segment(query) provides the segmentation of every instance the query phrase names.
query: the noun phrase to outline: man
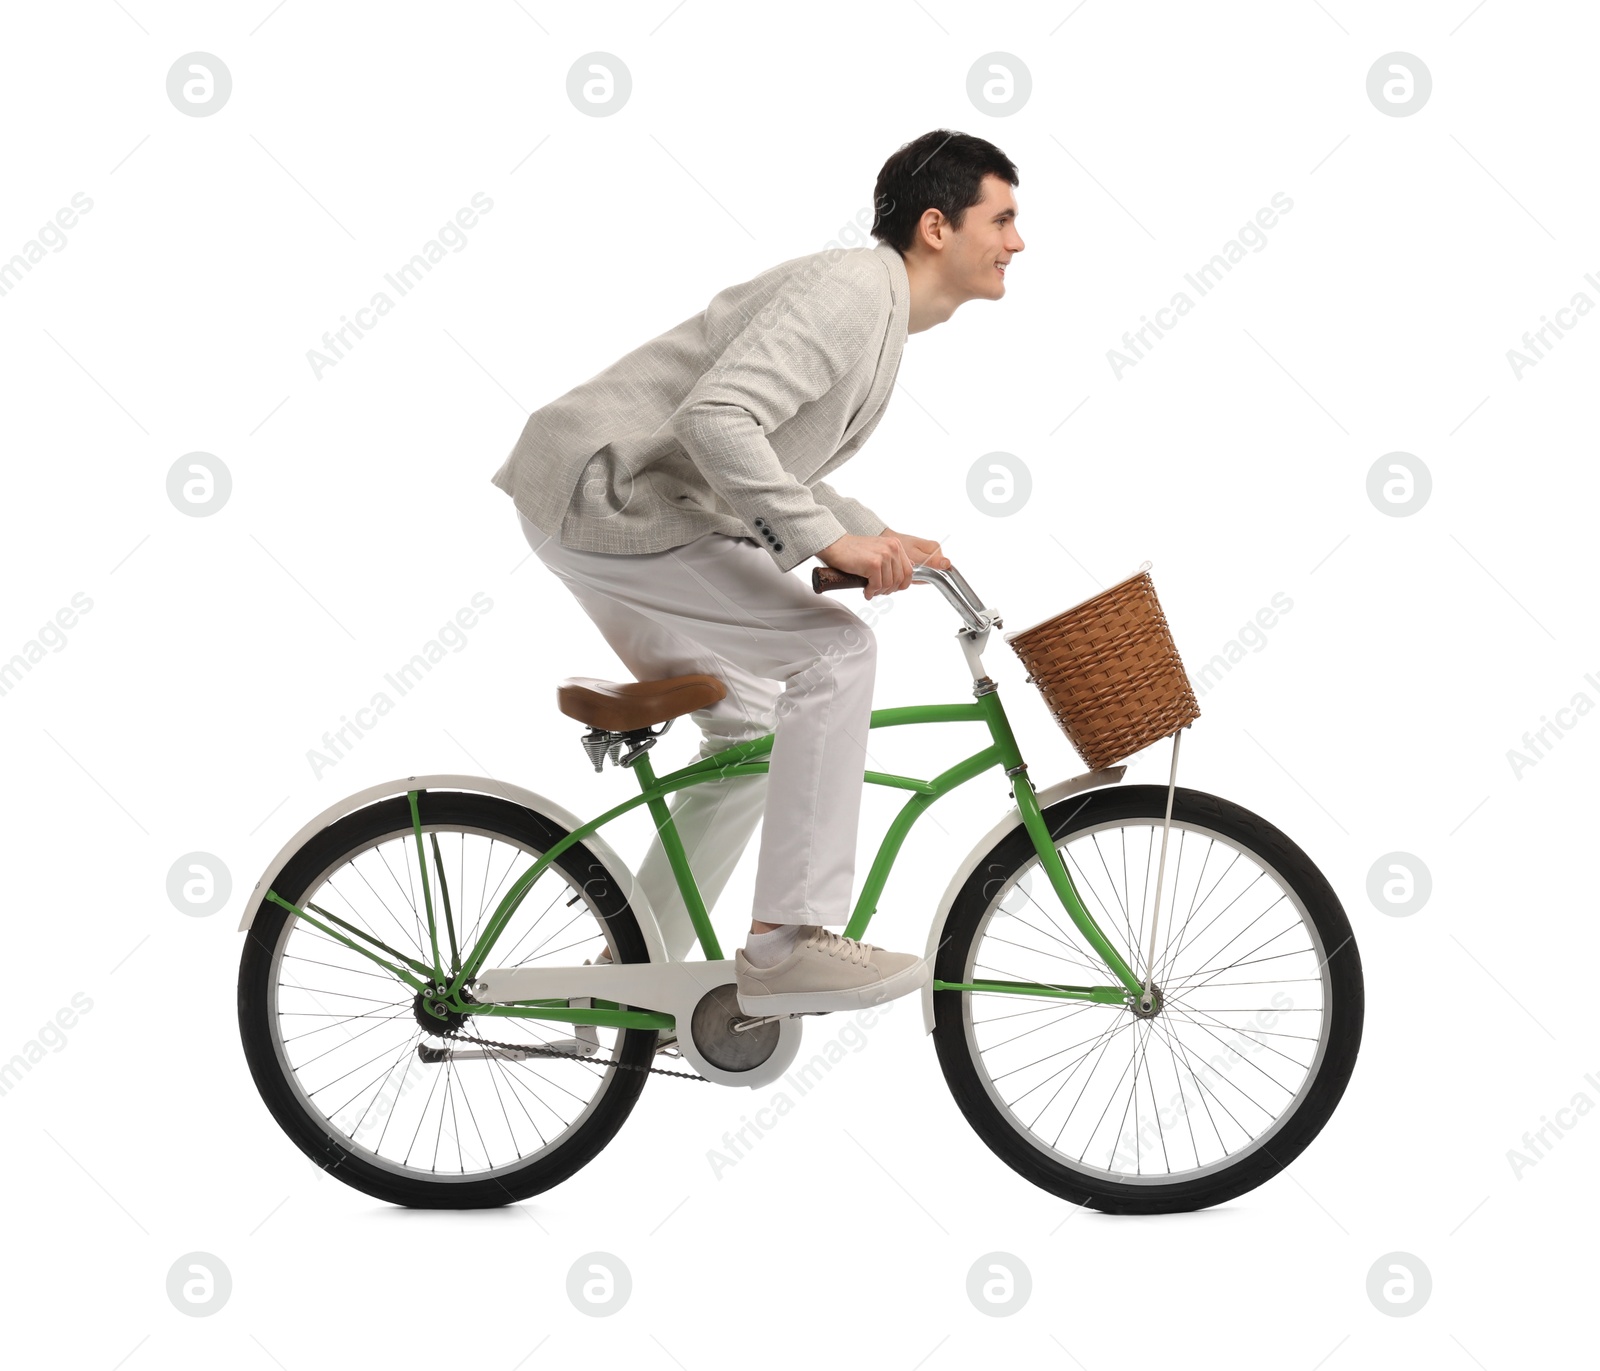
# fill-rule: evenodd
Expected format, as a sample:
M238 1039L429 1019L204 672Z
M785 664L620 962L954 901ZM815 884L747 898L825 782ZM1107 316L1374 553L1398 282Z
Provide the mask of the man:
M820 1012L873 1004L920 989L931 973L924 959L842 937L825 926L848 923L876 654L873 631L850 610L786 573L809 559L868 578L867 599L909 587L914 566L949 567L936 542L890 529L883 518L822 480L859 450L883 414L907 337L945 321L965 300L1002 298L1006 267L1024 245L1015 228L1017 169L994 145L939 128L901 147L881 168L876 187L875 248L833 249L792 259L716 295L706 308L532 414L493 483L513 496L524 533L541 560L566 584L638 681L702 672L725 683L726 698L690 715L702 733L700 759L741 740L775 733L767 774L702 783L676 793L672 813L705 903L711 909L765 811L751 926L735 960L739 1008L750 1015ZM672 958L686 956L695 934L658 837L638 872Z

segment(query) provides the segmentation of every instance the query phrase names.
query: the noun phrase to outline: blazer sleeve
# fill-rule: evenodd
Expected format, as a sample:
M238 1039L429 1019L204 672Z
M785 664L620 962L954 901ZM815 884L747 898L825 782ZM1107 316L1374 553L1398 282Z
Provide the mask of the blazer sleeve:
M809 485L814 498L833 513L848 533L863 536L877 536L888 527L887 522L858 500L841 494L835 490L826 481L816 480Z
M667 425L710 486L746 522L758 544L764 544L782 571L791 569L852 530L828 502L783 467L765 434L847 377L869 345L881 339L884 322L880 295L864 286L858 274L835 265L809 282L782 287L730 342L684 398ZM833 496L847 515L856 516L842 497Z

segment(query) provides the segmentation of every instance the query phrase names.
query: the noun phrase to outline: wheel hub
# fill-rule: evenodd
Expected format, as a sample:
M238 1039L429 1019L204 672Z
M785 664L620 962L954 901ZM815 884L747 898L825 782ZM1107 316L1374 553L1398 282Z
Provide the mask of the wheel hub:
M459 1028L465 1021L467 1016L461 1012L448 1009L440 1000L443 989L430 979L424 991L414 996L413 1009L417 1023L426 1031L436 1036L443 1036L446 1031Z
M1143 996L1135 997L1128 1006L1136 1017L1147 1019L1156 1017L1161 1013L1164 1002L1162 992L1159 987L1152 986L1148 992L1150 1002L1147 1008Z

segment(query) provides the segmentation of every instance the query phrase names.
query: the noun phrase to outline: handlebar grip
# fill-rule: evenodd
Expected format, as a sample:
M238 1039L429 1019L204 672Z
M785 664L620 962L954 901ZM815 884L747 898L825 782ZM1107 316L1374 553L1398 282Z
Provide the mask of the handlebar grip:
M819 594L831 591L866 587L869 583L868 578L861 575L845 572L824 565L812 568L812 584L814 592Z

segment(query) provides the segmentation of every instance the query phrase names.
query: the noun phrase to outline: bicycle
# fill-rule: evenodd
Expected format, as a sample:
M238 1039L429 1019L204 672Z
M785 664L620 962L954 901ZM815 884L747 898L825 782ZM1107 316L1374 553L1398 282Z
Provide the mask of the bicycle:
M246 1059L267 1108L297 1147L343 1182L389 1203L428 1208L492 1207L560 1184L595 1157L624 1124L650 1073L758 1089L787 1072L801 1045L800 1016L747 1017L663 797L684 786L766 771L772 732L657 777L648 753L676 718L721 698L722 682L700 675L618 684L571 677L558 690L562 712L590 726L581 740L598 774L606 761L633 770L641 792L589 821L518 785L458 774L411 777L349 795L302 827L266 869L246 907L237 1005ZM915 568L957 611L974 701L873 709L870 727L982 722L990 743L927 780L866 770L864 782L910 792L884 835L844 933L863 938L910 826L944 794L998 767L1014 803L955 870L934 915L926 946L934 976L919 994L945 1079L968 1122L998 1158L1048 1193L1110 1213L1170 1213L1213 1205L1253 1189L1291 1163L1325 1126L1346 1087L1359 1049L1364 1005L1360 957L1337 894L1303 851L1279 829L1237 804L1176 784L1177 730L1169 785L1120 785L1126 766L1101 766L1036 791L981 655L1001 615L981 603L958 571ZM642 803L657 826L705 960L668 960L649 901L598 830ZM864 578L815 567L817 592L866 584ZM655 1066L663 1034L677 1036L667 1054L693 1071Z

